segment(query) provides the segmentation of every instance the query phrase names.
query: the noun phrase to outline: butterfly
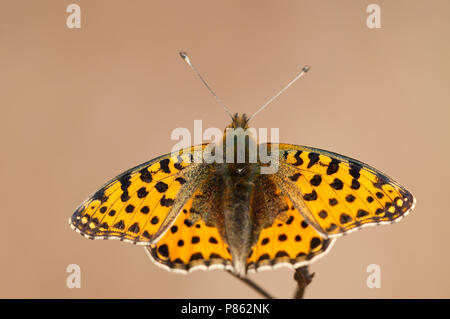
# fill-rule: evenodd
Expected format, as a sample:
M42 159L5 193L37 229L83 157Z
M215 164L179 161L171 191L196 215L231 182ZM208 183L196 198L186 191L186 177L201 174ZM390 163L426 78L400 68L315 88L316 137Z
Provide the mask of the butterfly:
M390 223L400 220L414 207L414 198L410 192L393 180L373 167L342 155L319 149L288 144L279 144L275 147L269 143L268 148L276 151L279 162L278 172L271 174L260 174L261 163L213 163L197 162L192 160L204 151L208 144L191 147L159 157L126 171L107 183L78 207L70 220L72 228L89 239L116 239L145 246L149 255L157 264L176 271L184 272L198 268L208 269L225 268L244 276L248 271L287 265L296 268L308 264L329 250L337 236L371 225ZM230 127L248 129L248 118L244 115L235 114Z
M158 157L126 171L109 181L79 206L69 220L71 227L85 237L92 239L115 239L144 246L150 258L158 265L170 270L184 273L197 269L228 269L240 276L245 276L248 272L284 266L296 268L307 265L328 252L337 237L366 226L392 223L400 220L412 210L415 204L415 198L408 190L382 172L357 160L339 154L316 148L289 144L269 143L257 145L266 148L278 163L278 170L269 174L260 173L265 165L257 155L257 161L249 161L252 150L249 143L257 144L251 136L245 145L245 160L241 162L207 162L203 157L205 150L211 149L211 144L196 145ZM249 117L235 114L224 135L223 142L218 149L223 150L223 157L230 153L237 155L237 145L230 146L225 142L235 138L230 132L237 129L248 130Z

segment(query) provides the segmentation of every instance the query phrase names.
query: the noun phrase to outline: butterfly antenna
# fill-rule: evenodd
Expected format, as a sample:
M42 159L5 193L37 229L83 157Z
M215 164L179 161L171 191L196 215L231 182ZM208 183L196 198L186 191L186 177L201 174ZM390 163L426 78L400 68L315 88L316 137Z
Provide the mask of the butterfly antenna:
M249 121L264 109L272 102L288 89L292 84L302 77L305 73L309 71L310 67L308 66L304 66L300 72L300 74L299 72L293 80L292 80L283 88L276 94L263 105L252 115L250 116Z
M230 117L230 118L234 118L229 110L221 100L214 92L207 83L199 72L193 65L190 60L186 52L179 52L180 55L183 59L196 74L202 82L214 97L218 103L222 106L225 111Z

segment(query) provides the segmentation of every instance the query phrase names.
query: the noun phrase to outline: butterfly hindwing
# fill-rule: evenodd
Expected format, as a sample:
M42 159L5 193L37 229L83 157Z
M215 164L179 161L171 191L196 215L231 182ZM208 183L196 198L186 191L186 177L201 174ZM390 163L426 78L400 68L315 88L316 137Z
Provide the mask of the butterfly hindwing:
M257 242L252 248L249 256L247 260L247 266L249 270L255 270L274 267L278 265L291 265L295 268L308 264L317 257L327 252L331 247L334 239L323 238L313 227L308 224L303 216L295 207L291 200L287 196L281 195L279 197L288 210L281 213L275 218L272 225L261 230Z
M203 219L197 217L192 211L193 200L191 197L185 205L175 221L170 228L157 243L146 248L149 255L158 265L162 265L166 268L172 269L179 272L184 272L198 268L210 269L217 268L232 268L231 256L227 245L221 237L217 228L206 225Z
M197 146L159 157L127 171L121 174L106 184L79 206L69 221L72 227L86 237L93 239L118 239L135 243L147 245L158 239L173 221L184 204L192 194L202 178L202 165L197 163L193 160L197 154L201 152L204 146ZM184 187L188 183L190 187Z
M372 167L356 160L334 153L314 148L285 144L278 144L280 163L279 169L275 176L278 185L300 209L304 217L323 234L333 236L367 225L394 222L405 216L414 206L415 199L410 192L389 177Z

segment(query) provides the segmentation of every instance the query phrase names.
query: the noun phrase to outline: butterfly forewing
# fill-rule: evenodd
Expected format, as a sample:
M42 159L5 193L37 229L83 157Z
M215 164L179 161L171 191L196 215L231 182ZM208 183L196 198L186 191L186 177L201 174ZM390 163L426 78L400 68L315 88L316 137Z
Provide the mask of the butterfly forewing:
M109 182L79 206L69 221L72 227L86 237L93 239L119 239L140 244L148 244L158 239L174 220L182 207L192 194L197 186L204 177L202 173L204 166L193 161L197 153L201 152L205 145L201 145L162 156L140 165L121 174Z
M322 233L328 235L337 235L366 225L393 222L401 218L409 212L414 206L414 199L411 193L383 173L361 162L338 154L314 148L285 144L280 144L278 148L280 155L280 166L276 176L277 183L297 206L302 205L300 210L305 218Z

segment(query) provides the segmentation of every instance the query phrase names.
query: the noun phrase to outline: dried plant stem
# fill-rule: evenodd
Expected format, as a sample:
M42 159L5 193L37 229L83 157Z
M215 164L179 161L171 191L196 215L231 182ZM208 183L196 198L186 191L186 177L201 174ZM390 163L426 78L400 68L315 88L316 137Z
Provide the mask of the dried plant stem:
M314 273L309 273L308 267L304 266L296 269L294 274L294 278L297 282L297 287L296 291L294 295L294 299L303 299L306 288L312 281L313 276L314 278ZM229 270L227 271L236 278L243 282L253 289L258 293L265 298L270 299L274 299L274 297L267 292L265 290L250 279L245 277L241 277Z
M243 282L253 289L258 293L265 298L269 299L273 299L275 298L268 293L265 290L255 283L250 279L245 277L241 277L233 272L228 270L228 274L229 273Z
M310 274L307 266L302 267L298 268L295 271L294 278L297 282L297 287L296 291L294 295L294 299L303 299L306 287L312 282L312 278L314 277L314 273Z

